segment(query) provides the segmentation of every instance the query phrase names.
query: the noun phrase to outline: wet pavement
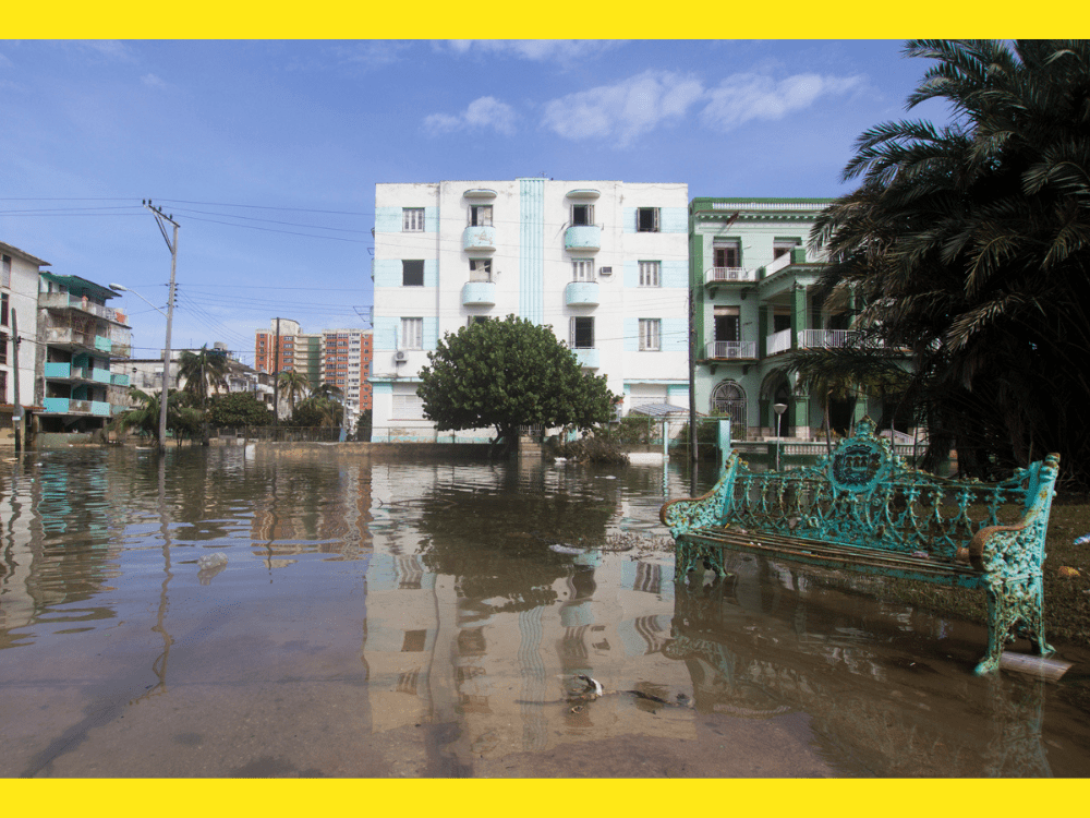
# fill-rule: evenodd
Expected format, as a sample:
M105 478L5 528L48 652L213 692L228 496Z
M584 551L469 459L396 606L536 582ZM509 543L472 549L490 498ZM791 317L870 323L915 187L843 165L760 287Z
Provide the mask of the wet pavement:
M512 465L382 463L328 449L293 453L247 448L171 450L164 463L150 450L93 449L32 453L0 469L0 776L313 777L662 777L1085 776L1090 774L1090 652L1060 643L1058 657L1074 665L1058 683L1008 671L981 680L970 673L987 643L984 628L876 600L834 577L738 555L725 578L675 581L668 537L656 518L662 502L689 494L684 465L640 464L606 470L528 461Z

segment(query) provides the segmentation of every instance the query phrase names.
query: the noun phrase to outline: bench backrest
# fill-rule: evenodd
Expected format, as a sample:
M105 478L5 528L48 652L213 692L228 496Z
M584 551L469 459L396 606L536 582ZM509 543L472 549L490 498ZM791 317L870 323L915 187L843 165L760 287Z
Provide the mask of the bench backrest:
M724 474L723 519L734 527L798 536L903 553L923 551L938 558L953 559L958 549L967 546L975 533L985 526L1016 524L1046 499L1050 503L1056 470L1053 460L1035 463L1001 483L985 483L975 480L949 480L912 468L893 452L888 440L875 434L875 423L864 417L852 436L843 440L815 466L781 471L754 472L736 454L729 460Z

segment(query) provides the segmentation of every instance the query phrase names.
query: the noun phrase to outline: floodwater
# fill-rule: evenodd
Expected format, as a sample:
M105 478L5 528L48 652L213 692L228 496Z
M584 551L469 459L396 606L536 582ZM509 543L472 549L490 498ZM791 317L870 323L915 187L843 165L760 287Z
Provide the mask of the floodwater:
M970 674L986 643L984 629L876 601L824 576L749 558L737 558L725 580L675 583L668 537L656 518L662 501L688 495L684 465L640 464L605 470L530 461L507 465L373 462L330 447L302 454L240 447L170 451L164 461L148 450L93 449L30 453L0 469L0 776L441 777L1087 776L1090 772L1090 654L1060 645L1060 658L1075 664L1058 683L1006 671L988 680Z

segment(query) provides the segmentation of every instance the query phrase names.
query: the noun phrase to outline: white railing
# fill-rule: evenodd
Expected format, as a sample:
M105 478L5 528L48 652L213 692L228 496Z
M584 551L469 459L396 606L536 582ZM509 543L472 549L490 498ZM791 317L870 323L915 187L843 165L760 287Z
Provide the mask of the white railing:
M757 271L738 267L712 267L707 270L705 274L705 283L710 284L726 282L755 282L757 279Z
M792 348L791 343L791 329L786 329L766 337L766 349L768 355L772 355L782 352L788 351Z
M862 337L858 332L850 330L831 330L811 329L800 331L799 336L799 347L807 349L835 349L864 346L871 348L881 348L885 345L880 339L867 339L866 344L862 343Z
M757 346L755 341L714 341L706 344L705 355L707 359L755 359L757 355Z

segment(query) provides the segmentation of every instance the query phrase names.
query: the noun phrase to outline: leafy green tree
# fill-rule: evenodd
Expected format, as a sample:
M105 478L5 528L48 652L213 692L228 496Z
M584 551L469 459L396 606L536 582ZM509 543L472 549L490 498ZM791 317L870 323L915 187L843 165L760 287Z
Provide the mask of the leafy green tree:
M435 351L429 353L429 364L421 370L421 384L416 393L423 399L425 416L441 431L494 427L509 447L514 443L520 426L539 425L546 428L571 425L584 429L613 419L616 397L608 390L605 378L584 373L574 353L559 341L550 328L510 315L504 320L477 322L441 339Z
M344 412L344 406L338 401L328 398L312 395L301 402L294 408L292 417L291 425L301 427L312 427L335 428L342 424Z
M213 397L207 415L209 422L216 427L245 427L264 426L272 423L273 417L271 410L249 392L239 392Z
M354 435L354 440L362 442L369 442L372 434L373 416L373 412L370 408L361 411L357 417Z
M881 124L862 134L844 178L861 180L861 187L834 203L817 222L810 242L828 248L833 263L824 279L827 287L854 292L863 306L856 323L890 346L911 349L916 375L910 391L918 414L929 428L932 462L954 444L963 471L988 478L997 466L1023 465L1051 451L1062 453L1065 475L1090 485L1090 427L1081 417L1090 403L1090 167L1090 41L940 41L908 42L906 55L935 60L909 101L909 108L931 99L948 103L953 119L945 126L914 120Z
M185 392L198 397L201 405L205 405L210 394L217 394L219 390L228 388L227 375L228 360L226 354L216 349L209 350L206 345L196 352L184 351L180 353L177 381Z

